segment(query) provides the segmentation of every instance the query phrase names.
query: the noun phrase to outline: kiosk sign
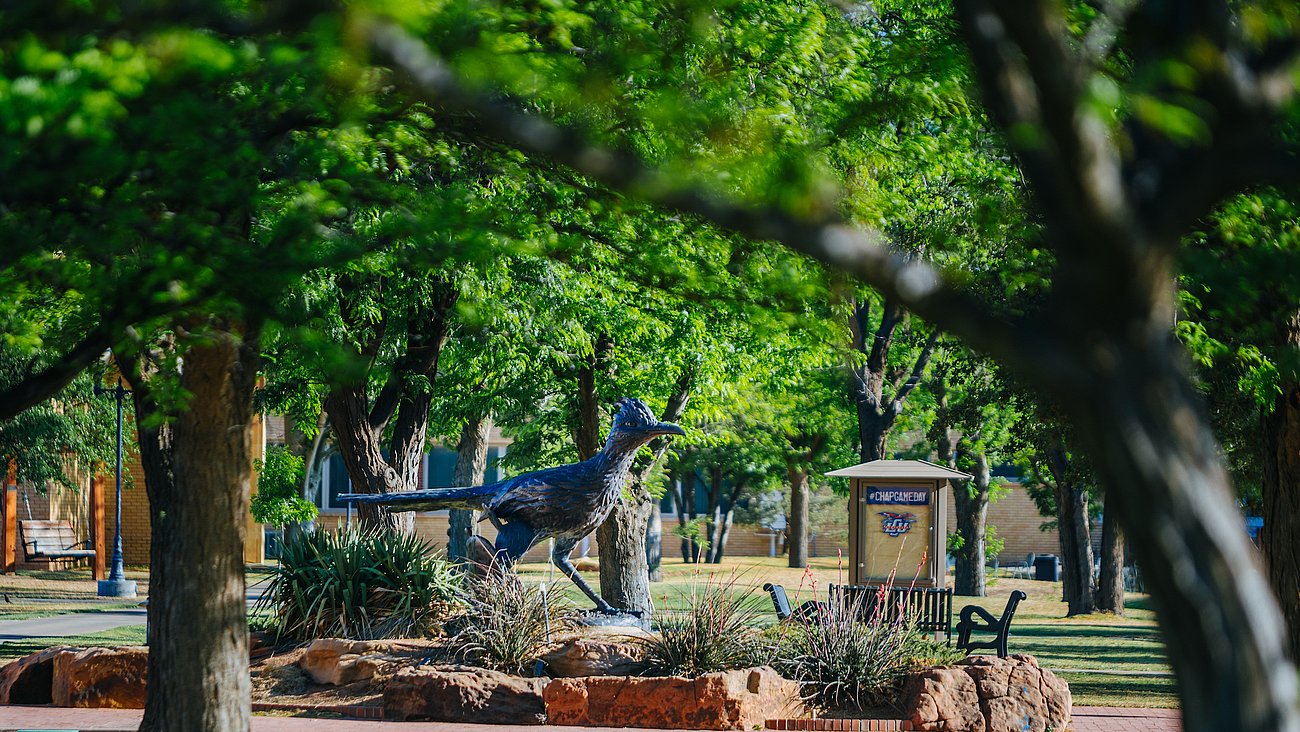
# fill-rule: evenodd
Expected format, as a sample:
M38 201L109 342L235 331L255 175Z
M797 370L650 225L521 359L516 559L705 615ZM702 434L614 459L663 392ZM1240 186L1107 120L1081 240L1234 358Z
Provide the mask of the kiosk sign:
M910 488L870 486L867 489L866 503L871 504L898 505L925 505L929 503L930 497L930 491L925 488Z

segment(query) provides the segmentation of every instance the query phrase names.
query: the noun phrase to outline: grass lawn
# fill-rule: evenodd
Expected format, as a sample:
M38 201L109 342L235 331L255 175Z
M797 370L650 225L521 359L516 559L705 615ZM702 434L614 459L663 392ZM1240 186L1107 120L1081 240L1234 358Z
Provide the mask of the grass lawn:
M88 568L53 570L24 570L17 574L0 575L0 620L18 620L80 612L95 612L136 607L148 592L148 572L137 568L127 568L127 578L138 581L140 599L130 600L97 597L97 582L92 579Z

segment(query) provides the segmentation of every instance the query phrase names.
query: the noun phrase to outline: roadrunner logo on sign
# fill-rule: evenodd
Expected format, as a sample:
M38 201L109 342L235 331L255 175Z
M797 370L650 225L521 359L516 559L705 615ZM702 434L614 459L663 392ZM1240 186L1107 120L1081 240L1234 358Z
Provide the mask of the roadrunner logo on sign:
M900 513L883 511L878 513L882 518L882 529L885 534L892 537L896 537L909 532L917 517L911 513Z

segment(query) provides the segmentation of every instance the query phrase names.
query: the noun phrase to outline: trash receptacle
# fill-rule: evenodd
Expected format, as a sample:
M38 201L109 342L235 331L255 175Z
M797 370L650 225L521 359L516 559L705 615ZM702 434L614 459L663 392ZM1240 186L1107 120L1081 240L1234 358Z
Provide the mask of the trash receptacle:
M1039 581L1059 581L1060 568L1058 556L1052 555L1040 555L1034 558L1035 579Z

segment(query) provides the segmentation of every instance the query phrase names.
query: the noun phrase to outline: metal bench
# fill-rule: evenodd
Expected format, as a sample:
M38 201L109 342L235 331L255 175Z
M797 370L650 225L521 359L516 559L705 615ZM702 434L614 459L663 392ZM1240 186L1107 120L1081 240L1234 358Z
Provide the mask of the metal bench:
M886 621L893 621L904 618L913 624L916 630L925 633L941 634L947 639L951 639L952 627L952 602L953 592L951 588L887 587L882 591L880 586L832 585L830 587L830 600L855 609L864 620L872 618L877 612ZM883 600L883 606L877 606Z
M964 650L968 653L976 649L994 649L999 657L1006 657L1008 653L1009 628L1019 603L1028 597L1023 591L1016 590L1011 593L1001 618L996 618L981 606L973 605L965 606L960 612L960 619L957 626L958 639L956 645L959 650ZM991 641L979 642L971 642L970 637L973 631L990 632L996 634ZM973 620L972 615L980 615L980 621Z
M79 541L70 522L54 520L20 520L18 524L27 561L73 559L71 560L90 559L96 557L96 551L86 547L90 546L90 541Z
M783 622L790 619L806 624L819 624L826 613L827 607L825 603L811 600L803 603L797 608L793 609L782 585L767 583L762 588L770 594L779 621Z

